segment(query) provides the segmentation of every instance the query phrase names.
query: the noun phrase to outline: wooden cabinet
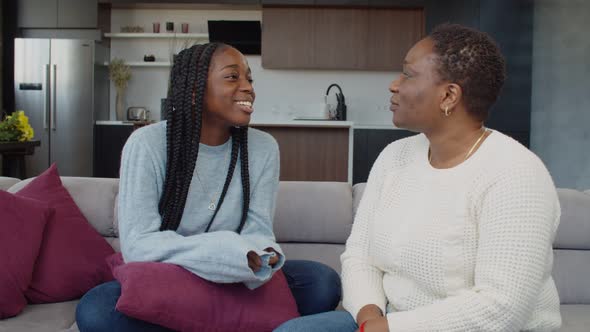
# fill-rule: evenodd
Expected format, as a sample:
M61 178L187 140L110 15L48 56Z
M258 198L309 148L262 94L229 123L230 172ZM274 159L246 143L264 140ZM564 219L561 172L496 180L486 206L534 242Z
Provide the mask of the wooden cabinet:
M97 0L18 0L18 26L22 28L97 28L97 23L98 4Z
M425 18L422 10L414 9L368 9L368 29L365 55L366 53L366 65L367 69L378 70L401 70L406 54L411 47L425 35Z
M349 174L349 139L350 128L334 127L285 127L257 125L251 126L271 134L277 141L280 151L280 181L330 181L347 182Z
M371 169L378 156L387 145L396 140L415 135L416 133L405 130L389 129L354 129L353 178L353 184L366 182Z
M299 8L263 7L262 47L262 67L274 69L348 69L371 70L400 70L405 54L413 44L424 36L424 14L422 9L405 8L391 9L308 7Z
M122 148L134 129L133 125L95 125L94 148L94 168L93 176L95 177L118 178L121 159Z

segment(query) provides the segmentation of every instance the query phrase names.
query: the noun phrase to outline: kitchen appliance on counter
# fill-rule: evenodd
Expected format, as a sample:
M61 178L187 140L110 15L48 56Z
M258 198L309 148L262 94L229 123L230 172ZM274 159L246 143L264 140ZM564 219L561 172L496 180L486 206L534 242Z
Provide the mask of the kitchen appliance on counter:
M130 121L149 121L150 119L150 111L148 110L144 107L129 107L127 111L127 120Z
M328 105L327 100L330 91L332 87L335 87L340 91L336 93L337 104L335 108L333 108L329 105L330 114L330 118L334 120L339 120L346 121L346 115L347 107L345 103L345 99L341 88L339 85L334 83L329 86L326 92L325 99L325 104Z
M16 38L15 43L14 84L16 109L25 111L34 130L36 140L40 140L41 144L32 156L26 156L26 177L37 176L56 161L61 176L93 176L93 141L95 97L95 82L100 82L100 71L95 71L95 44L93 40L71 39L52 39Z

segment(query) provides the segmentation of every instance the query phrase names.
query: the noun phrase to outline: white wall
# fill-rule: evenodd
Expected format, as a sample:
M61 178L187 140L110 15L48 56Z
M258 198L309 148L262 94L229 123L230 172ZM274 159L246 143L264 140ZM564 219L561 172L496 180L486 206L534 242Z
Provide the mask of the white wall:
M309 115L311 110L319 108L323 100L327 87L332 83L337 83L342 87L348 108L348 119L358 124L371 125L391 125L391 114L389 110L389 83L399 74L394 72L327 70L271 70L261 68L261 56L247 56L252 70L256 94L255 111L253 117L254 121L285 120L297 116ZM174 21L176 30L180 30L180 23L189 23L189 33L207 32L207 20L225 19L230 20L262 20L262 10L165 10L143 9L112 9L111 32L119 32L121 26L142 25L146 32L152 32L152 22L160 22L160 31L165 32L165 21ZM127 106L146 106L152 113L152 118L160 119L160 99L166 96L170 68L132 67L133 75L127 91ZM183 40L157 39L111 39L111 57L122 57L129 61L142 61L144 54L154 54L158 61L169 61L170 55L183 47ZM115 89L111 86L111 119L114 119ZM331 89L329 102L335 104L335 89Z

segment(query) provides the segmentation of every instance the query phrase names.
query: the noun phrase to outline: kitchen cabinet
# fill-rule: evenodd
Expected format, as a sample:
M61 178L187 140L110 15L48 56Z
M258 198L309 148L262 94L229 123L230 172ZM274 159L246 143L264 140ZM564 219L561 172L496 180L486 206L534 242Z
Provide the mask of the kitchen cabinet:
M190 5L197 4L207 4L224 5L228 4L233 5L260 5L261 0L99 0L99 3L109 3L115 5L130 5L132 6L138 4L145 6L145 4L153 4L162 8L161 4L162 5L171 4L177 7L178 4L186 4Z
M401 70L406 54L411 47L425 35L425 18L422 10L412 9L375 9L373 8L368 10L368 31L366 43L366 69L387 71L394 70Z
M261 0L261 4L264 5L313 5L315 0Z
M342 121L325 121L326 125L320 124L316 125L312 121L308 123L292 124L286 123L282 124L258 123L252 123L251 127L267 132L276 139L280 150L280 181L327 181L348 182L352 181L352 132L351 123Z
M315 0L313 5L320 6L367 6L368 4L368 0Z
M96 124L94 131L94 168L93 176L95 177L118 178L122 151L124 145L128 138L134 130L134 126L131 124L120 124L108 125Z
M278 7L263 7L262 48L262 67L273 69L346 69L369 70L401 70L403 57L410 47L424 35L424 13L422 9L416 8L379 9L361 8L299 7L290 8Z
M18 0L18 27L23 28L96 28L97 24L98 5L97 0Z
M407 137L415 135L416 133L405 130L397 129L355 129L354 132L353 184L366 182L371 169L378 156L387 145L397 140Z

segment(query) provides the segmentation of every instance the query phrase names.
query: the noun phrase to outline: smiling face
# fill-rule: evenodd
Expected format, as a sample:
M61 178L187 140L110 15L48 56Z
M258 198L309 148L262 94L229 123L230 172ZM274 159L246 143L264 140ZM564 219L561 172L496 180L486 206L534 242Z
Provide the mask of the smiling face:
M408 53L404 61L403 71L399 77L392 82L389 89L392 93L390 109L394 114L393 119L394 124L398 127L420 132L435 125L436 121L440 121L441 102L445 95L445 86L441 81L437 72L436 55L433 50L433 40L426 38L417 43Z
M238 126L244 126L248 125L253 109L255 94L253 89L251 72L246 59L243 54L234 48L230 47L224 47L219 49L214 53L209 67L208 78L204 99L204 107L203 122L219 124L225 127Z

